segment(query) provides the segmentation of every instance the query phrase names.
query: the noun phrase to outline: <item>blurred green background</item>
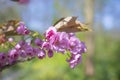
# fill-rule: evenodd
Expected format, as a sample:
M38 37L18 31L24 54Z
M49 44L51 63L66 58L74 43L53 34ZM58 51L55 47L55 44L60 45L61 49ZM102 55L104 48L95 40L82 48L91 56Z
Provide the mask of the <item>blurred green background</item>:
M3 71L0 75L0 80L120 80L120 62L119 64L120 58L120 35L119 37L120 31L120 0L33 0L28 4L20 4L13 2L9 0L0 0L0 23L3 23L8 20L13 19L22 19L29 27L29 28L34 30L34 28L41 33L45 31L49 26L57 20L62 17L69 16L78 16L78 20L79 20L84 23L87 23L90 28L94 31L90 32L83 32L77 33L77 35L80 39L81 41L85 41L88 48L88 49L87 53L83 54L83 58L82 63L78 65L75 69L71 69L66 61L66 57L61 54L57 53L55 53L54 57L50 59L48 58L41 60L35 59L31 61L18 64L10 68Z

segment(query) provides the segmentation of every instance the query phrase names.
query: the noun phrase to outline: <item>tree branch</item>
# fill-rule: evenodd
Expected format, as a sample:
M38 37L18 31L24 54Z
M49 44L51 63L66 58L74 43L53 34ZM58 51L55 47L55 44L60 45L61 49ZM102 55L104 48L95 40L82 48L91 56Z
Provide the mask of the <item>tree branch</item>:
M14 65L18 64L19 63L26 62L24 61L29 61L35 58L36 57L33 57L29 58L22 60L23 59L15 61L13 64L8 64L0 68L0 72L4 71L3 70L13 66Z

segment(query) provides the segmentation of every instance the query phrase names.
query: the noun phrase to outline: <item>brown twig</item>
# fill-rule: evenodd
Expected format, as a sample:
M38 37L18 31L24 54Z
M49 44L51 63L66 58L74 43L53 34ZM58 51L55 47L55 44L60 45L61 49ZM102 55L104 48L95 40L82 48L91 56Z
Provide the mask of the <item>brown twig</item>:
M0 68L0 72L4 71L3 70L8 68L16 64L21 63L27 61L29 61L35 58L36 57L31 57L33 58L29 58L22 60L23 59L15 61L13 64L8 64Z

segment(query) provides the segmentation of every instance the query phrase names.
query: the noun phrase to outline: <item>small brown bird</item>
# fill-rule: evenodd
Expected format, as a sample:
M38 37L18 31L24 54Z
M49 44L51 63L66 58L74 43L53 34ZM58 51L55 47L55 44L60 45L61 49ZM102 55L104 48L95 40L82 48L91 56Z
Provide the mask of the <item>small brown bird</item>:
M76 16L71 16L69 17L65 17L60 19L53 25L57 30L58 31L62 32L63 31L68 33L73 32L81 32L90 31L92 30L88 28L86 24L84 24L79 21L78 21Z
M6 43L6 37L8 36L12 36L17 35L16 29L19 25L19 22L21 21L17 20L11 20L7 21L7 23L1 24L0 25L0 44L4 43L5 41Z
M1 24L0 25L0 35L4 34L8 36L11 35L15 34L16 33L15 29L19 26L19 20L11 20L7 21L7 23Z

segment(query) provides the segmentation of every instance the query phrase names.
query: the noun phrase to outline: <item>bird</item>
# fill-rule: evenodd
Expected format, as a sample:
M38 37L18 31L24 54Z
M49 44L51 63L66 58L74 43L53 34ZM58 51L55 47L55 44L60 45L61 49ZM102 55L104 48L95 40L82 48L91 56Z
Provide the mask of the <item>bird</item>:
M59 32L65 32L69 33L74 32L81 32L90 31L92 30L88 28L86 24L84 24L79 21L78 21L76 16L67 16L69 17L64 17L60 19L53 25L57 30Z

